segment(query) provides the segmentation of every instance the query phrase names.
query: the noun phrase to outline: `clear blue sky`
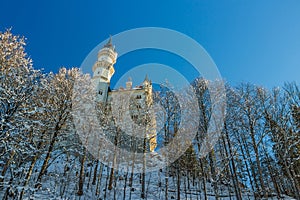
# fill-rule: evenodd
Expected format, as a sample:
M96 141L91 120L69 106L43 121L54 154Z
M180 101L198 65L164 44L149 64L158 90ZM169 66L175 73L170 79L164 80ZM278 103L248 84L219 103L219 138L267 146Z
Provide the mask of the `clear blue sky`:
M107 38L109 34L113 35L131 28L154 26L174 29L190 36L200 43L211 56L217 65L222 76L233 85L242 81L250 82L268 87L280 86L287 81L296 81L299 85L300 77L300 1L296 0L281 1L277 0L253 1L245 1L231 0L225 1L207 0L203 1L199 0L173 1L162 0L132 1L95 0L87 1L65 1L61 0L43 1L36 1L32 0L24 1L9 0L0 2L0 30L4 32L5 28L13 27L13 33L23 35L27 38L27 51L33 60L35 68L43 68L47 71L57 72L58 68L62 66L70 67L79 66L87 54L99 43ZM118 73L122 72L121 68L130 68L130 65L142 64L145 60L152 61L145 52L128 56L133 60L120 59L116 66Z

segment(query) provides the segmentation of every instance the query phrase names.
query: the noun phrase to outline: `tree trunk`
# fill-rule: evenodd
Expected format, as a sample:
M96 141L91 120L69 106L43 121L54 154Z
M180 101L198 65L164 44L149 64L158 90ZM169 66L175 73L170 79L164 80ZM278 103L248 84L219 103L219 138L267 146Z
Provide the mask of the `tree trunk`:
M168 200L168 175L169 177L168 167L166 167L165 182L165 200Z
M116 133L115 139L114 142L114 146L115 144L114 150L113 161L111 169L109 182L108 189L109 190L111 190L113 187L113 183L114 179L115 169L114 169L116 166L117 156L116 154L117 150L117 146L119 142L119 136L120 132L119 128L117 128Z
M93 175L92 185L95 185L96 183L97 175L98 165L99 161L97 159L96 164Z
M274 176L273 172L275 171L273 170L271 165L269 156L265 148L264 147L263 145L264 152L266 156L267 161L267 165L271 179L273 183L274 187L275 190L277 194L277 198L279 199L281 198L281 194L279 193L281 193L277 182L275 177Z
M251 156L247 145L245 139L243 135L241 135L241 138L242 142L239 140L240 145L242 143L241 147L242 155L246 166L248 176L250 180L250 182L254 183L255 189L255 191L253 185L252 188L254 193L256 192L260 190L259 189L256 177L256 172L255 172L251 158ZM247 160L249 160L250 168L250 169L252 173L250 173L248 165ZM256 198L256 195L254 194L255 198ZM253 176L253 181L251 181L252 179ZM244 149L245 147L245 151L244 153Z
M180 194L181 196L180 191L180 185L181 181L180 180L181 174L180 173L180 169L177 168L177 199L180 200Z
M8 168L9 168L9 166L13 159L15 154L15 152L13 149L10 154L10 157L6 163L3 167L1 174L0 183L0 185L3 185L4 178ZM0 190L1 188L3 186L0 186Z
M100 185L101 187L101 182L103 170L103 163L101 163L100 166L98 177L96 189L96 193L94 194L99 195L100 194L99 189Z
M284 163L287 174L292 184L295 195L295 198L299 200L300 200L300 191L299 187L300 187L296 181L295 173L294 175L293 173L290 169L288 165L286 160L285 159Z
M141 175L142 177L141 185L142 183L141 198L144 199L145 197L145 184L146 168L146 144L147 140L146 142L146 136L143 141L143 171Z
M231 167L229 166L232 176L232 178L236 195L237 200L242 200L241 192L239 187L239 183L237 175L236 166L235 168L235 163L231 147L231 142L230 140L228 131L226 121L224 124L224 127L226 138L229 151L229 154L231 163ZM224 143L224 147L226 147L225 142L223 139ZM227 154L227 150L225 149L226 154ZM227 156L228 158L228 155Z
M84 179L85 175L84 174L84 164L86 156L86 150L85 148L80 164L81 162L81 166L79 175L79 179L77 195L81 196L82 194L83 196L83 191Z
M123 198L123 200L126 200L126 193L127 185L128 173L128 169L125 176L124 185Z
M215 199L219 200L217 199L219 199L219 194L218 190L217 179L215 167L215 157L214 150L213 150L207 155L209 155L210 165L211 172L213 180L212 182L214 191L215 193Z
M204 169L203 162L202 158L198 159L200 160L200 165L202 173L203 187L204 195L204 199L207 200L208 200L207 192L206 183L206 177Z
M57 123L55 129L55 131L53 135L50 143L49 146L47 153L42 166L39 174L37 180L37 184L36 182L35 188L37 188L41 186L41 179L43 175L44 175L46 170L48 166L49 160L50 160L52 151L53 151L54 145L56 141L57 135L58 137L59 127L59 123Z
M258 149L254 136L254 130L252 125L250 125L250 134L252 142L253 147L255 154L256 164L259 177L259 181L261 186L261 190L263 194L264 197L267 198L267 194L265 186L262 175L261 163L260 162Z
M263 180L262 173L261 165L259 156L258 147L255 138L254 121L251 117L250 114L251 112L250 107L247 107L247 112L248 112L247 116L249 121L249 131L253 147L255 153L255 157L257 169L259 177L259 181L261 186L261 192L263 192L263 195L266 199L267 197L267 195L265 185Z
M33 159L26 175L25 180L23 184L23 187L26 187L28 184L34 168L36 162L38 157L38 155L35 155L33 158ZM24 194L24 188L23 188L20 194L20 200L21 200Z

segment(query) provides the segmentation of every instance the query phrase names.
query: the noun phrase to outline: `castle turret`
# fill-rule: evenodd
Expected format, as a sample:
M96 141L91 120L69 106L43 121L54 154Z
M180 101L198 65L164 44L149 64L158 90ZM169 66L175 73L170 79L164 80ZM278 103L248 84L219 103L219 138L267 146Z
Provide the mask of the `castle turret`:
M115 47L113 46L111 36L109 40L104 46L98 53L98 58L93 67L93 81L95 81L97 94L97 100L101 102L106 102L110 83L110 80L113 75L115 71L114 66L113 66L116 62L117 56L117 52L115 51Z
M132 89L132 81L131 77L129 77L127 82L126 83L126 89L128 90Z
M146 75L144 80L143 82L143 86L146 96L146 104L152 104L152 82L148 79L148 75Z

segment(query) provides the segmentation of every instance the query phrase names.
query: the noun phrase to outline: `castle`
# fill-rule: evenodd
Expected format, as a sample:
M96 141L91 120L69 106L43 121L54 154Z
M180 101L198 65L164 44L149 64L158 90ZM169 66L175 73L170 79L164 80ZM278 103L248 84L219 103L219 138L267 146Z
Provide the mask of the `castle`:
M152 95L152 84L147 75L141 86L133 87L131 77L127 80L125 88L113 89L110 88L110 81L115 71L114 66L117 59L117 53L110 37L108 42L104 46L98 53L98 58L93 67L93 78L96 88L97 102L107 107L113 120L113 124L117 126L121 126L122 132L118 138L119 141L130 141L130 148L134 147L134 151L141 152L149 151L153 152L156 147L156 124L155 117L149 112L152 104L153 104ZM116 134L110 140L115 141ZM125 148L129 144L120 144ZM121 114L126 117L117 117ZM118 103L112 105L114 101ZM114 105L116 109L111 109Z

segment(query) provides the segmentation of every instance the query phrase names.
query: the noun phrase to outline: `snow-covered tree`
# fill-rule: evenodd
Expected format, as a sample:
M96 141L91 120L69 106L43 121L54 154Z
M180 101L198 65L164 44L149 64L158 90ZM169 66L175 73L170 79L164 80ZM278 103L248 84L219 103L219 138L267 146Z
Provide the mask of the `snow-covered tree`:
M37 124L39 124L39 120L33 120L38 113L42 112L38 104L34 100L36 97L43 75L37 70L33 69L31 60L27 55L25 51L25 38L23 37L13 35L9 29L3 33L0 33L0 142L0 157L3 164L0 179L0 187L3 187L3 183L7 183L11 185L15 176L20 176L22 168L19 168L30 156L36 149L33 143L34 134L34 130ZM8 176L6 176L8 171L10 172Z

